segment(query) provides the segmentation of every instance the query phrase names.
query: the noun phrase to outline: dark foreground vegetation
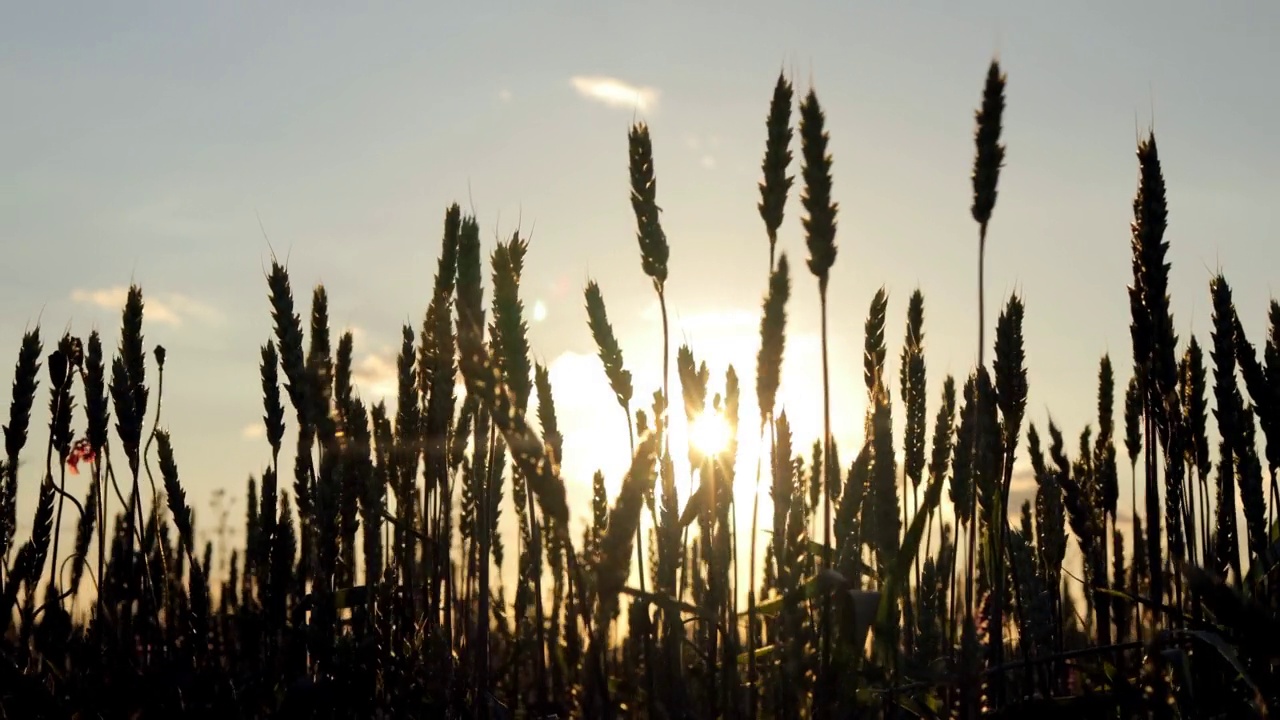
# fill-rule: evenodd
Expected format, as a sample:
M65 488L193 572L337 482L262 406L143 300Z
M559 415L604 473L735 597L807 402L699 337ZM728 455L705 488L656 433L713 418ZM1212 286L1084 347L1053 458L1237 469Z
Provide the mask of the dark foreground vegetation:
M1062 429L1025 418L1024 307L1016 294L1000 305L990 353L985 322L978 322L978 366L964 378L927 381L923 295L911 295L898 377L887 377L886 292L876 293L865 321L866 440L840 457L831 437L826 342L828 272L836 260L836 214L823 112L813 91L798 103L800 193L807 257L795 266L777 237L792 186L793 88L779 77L769 111L759 206L771 269L764 293L755 379L760 417L740 417L738 374L713 379L688 346L669 352L666 317L667 242L659 218L652 147L644 124L629 131L630 185L642 265L663 311L663 387L634 389L597 284L585 288L586 315L634 452L629 471L613 499L598 474L588 528L571 533L554 399L545 368L531 362L519 286L527 242L517 233L490 253L487 304L479 225L455 205L447 210L432 299L420 328L404 327L395 405L367 405L352 388L352 335L330 336L326 290L316 287L304 322L286 269L274 261L266 281L275 334L260 349L265 446L262 472L248 482L246 525L225 573L214 573L213 546L199 546L172 439L161 421L165 351L145 346L143 291L131 288L114 349L99 336L44 338L37 327L21 338L0 465L0 714L9 718L335 717L526 718L1223 717L1264 715L1280 701L1276 510L1280 503L1280 305L1272 301L1266 338L1251 344L1223 276L1210 283L1213 330L1206 342L1175 336L1167 289L1165 189L1153 134L1140 142L1132 224L1131 357L1099 360L1096 422L1068 441ZM823 331L824 438L803 448L776 403L791 285L811 275L818 287ZM737 442L709 456L668 436L668 412L721 413L734 431L761 433L768 449L757 483L773 498L771 514L732 492ZM1005 78L993 62L977 115L972 214L977 226L978 288L1004 151L1000 140ZM1034 467L1035 501L1009 507L1014 462L1021 456ZM29 537L15 537L18 483L39 484ZM48 447L25 448L38 398L48 404ZM687 453L695 493L678 498L674 454ZM91 478L83 497L65 492L70 471ZM1073 541L1081 553L1083 577L1063 557ZM496 532L502 513L516 514L516 533ZM905 427L893 432L891 402L904 407ZM508 553L519 559L514 577L497 573ZM75 527L74 544L58 544L63 524ZM1121 494L1136 510L1122 530ZM858 363L837 357L837 373ZM749 537L734 530L749 515Z

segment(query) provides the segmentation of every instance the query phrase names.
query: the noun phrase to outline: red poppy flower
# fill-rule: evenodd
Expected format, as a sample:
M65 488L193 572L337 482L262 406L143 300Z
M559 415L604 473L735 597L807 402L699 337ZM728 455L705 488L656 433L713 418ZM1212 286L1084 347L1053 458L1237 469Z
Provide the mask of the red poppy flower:
M79 475L78 466L79 462L91 462L95 460L95 453L87 438L81 438L74 443L67 458L67 468L73 475Z

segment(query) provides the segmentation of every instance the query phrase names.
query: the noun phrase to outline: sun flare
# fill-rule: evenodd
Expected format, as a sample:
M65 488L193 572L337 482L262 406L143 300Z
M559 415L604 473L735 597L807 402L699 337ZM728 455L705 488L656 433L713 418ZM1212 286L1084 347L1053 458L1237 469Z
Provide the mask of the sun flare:
M695 420L690 428L690 438L694 446L705 455L712 456L719 454L727 449L730 441L730 428L724 416L717 412L708 411L703 413Z

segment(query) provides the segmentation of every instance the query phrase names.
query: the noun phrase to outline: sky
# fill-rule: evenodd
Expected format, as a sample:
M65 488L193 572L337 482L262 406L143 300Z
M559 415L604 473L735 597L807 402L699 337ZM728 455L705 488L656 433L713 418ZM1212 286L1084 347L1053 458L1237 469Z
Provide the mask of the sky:
M420 325L430 294L445 208L455 201L478 216L486 249L518 229L532 238L522 287L535 359L549 366L565 439L565 475L574 512L586 514L592 471L601 467L615 489L627 464L626 435L587 330L582 290L589 279L599 281L641 399L661 385L661 327L651 282L642 274L628 192L626 132L633 119L651 125L662 220L672 250L667 293L675 348L684 341L712 368L712 390L721 389L729 362L743 379L743 418L758 418L752 388L769 248L756 208L768 102L779 71L794 79L798 96L815 88L827 116L839 226L830 289L833 431L849 459L862 427L862 326L871 298L881 285L889 291L889 377L896 378L908 296L923 290L931 418L946 373L962 379L977 358L976 226L970 215L973 116L988 63L997 54L1008 76L1004 139L1008 149L986 251L987 337L1011 292L1023 296L1030 391L1028 418L1043 428L1050 414L1071 439L1093 418L1098 360L1110 352L1123 390L1130 368L1127 294L1136 138L1154 124L1168 189L1172 306L1179 335L1209 341L1208 280L1219 268L1229 277L1245 327L1260 336L1279 258L1277 213L1280 109L1272 72L1280 63L1280 7L1272 3L817 2L795 3L473 3L469 4L221 3L13 4L0 30L0 345L15 357L23 330L40 323L48 345L65 329L116 344L124 289L137 281L147 297L146 343L168 348L162 424L172 431L181 474L199 516L220 490L233 500L271 458L260 428L259 346L272 334L265 276L273 252L287 262L301 309L313 284L326 285L334 332L354 332L358 391L372 402L392 391L400 327ZM782 401L804 446L822 432L817 285L808 271L796 182L779 240L794 268ZM41 388L19 506L34 501L48 394ZM754 420L746 420L740 488L754 482ZM12 378L11 358L0 365L0 383Z

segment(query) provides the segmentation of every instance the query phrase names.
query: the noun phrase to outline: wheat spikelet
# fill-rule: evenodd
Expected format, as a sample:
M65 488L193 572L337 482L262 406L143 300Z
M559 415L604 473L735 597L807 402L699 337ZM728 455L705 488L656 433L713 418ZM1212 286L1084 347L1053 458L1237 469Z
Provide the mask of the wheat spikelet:
M922 292L917 288L910 297L908 305L907 322L899 371L900 389L905 409L903 461L905 474L915 488L919 488L925 466L925 447L927 391L927 381L923 340L924 301Z
M1235 478L1237 474L1235 448L1232 440L1239 432L1241 408L1240 394L1236 381L1235 329L1233 325L1234 310L1229 287L1220 275L1211 281L1210 287L1213 304L1212 358L1214 362L1214 390L1216 405L1214 412L1221 440L1219 453L1216 521L1214 532L1215 544L1212 568L1220 575L1225 576L1228 569L1234 572L1237 579L1242 578L1236 523Z
M667 278L669 253L667 239L661 225L659 215L661 210L656 203L656 181L654 165L652 143L648 126L638 122L631 127L628 135L631 202L637 223L637 234L644 273L652 279L656 288L661 292Z
M825 295L830 270L836 258L837 250L835 241L837 205L831 198L832 184L831 170L832 158L826 149L830 138L824 129L825 118L815 91L811 90L800 105L800 129L803 159L802 173L805 185L800 199L807 215L802 221L806 232L806 243L809 253L808 266L819 281L820 292Z
M758 406L760 410L762 428L773 411L779 386L786 339L786 307L790 293L789 265L785 251L778 259L777 266L771 273L768 292L764 301L760 328L761 346L757 356L757 375L756 384Z
M786 174L793 156L789 147L793 134L790 120L793 97L793 89L791 84L781 72L775 85L766 124L767 128L766 150L762 164L763 181L759 183L761 199L757 207L766 228L770 245L770 272L773 272L778 228L782 225L786 200L795 178Z
M976 119L975 140L976 151L972 176L973 194L971 213L976 221L983 227L983 236L996 202L999 173L1004 161L1005 147L999 142L1002 130L1002 121L1005 103L1004 93L1006 77L1001 71L998 61L993 59L989 67L983 93L982 106L975 114Z
M587 284L584 293L589 327L608 380L618 403L629 416L633 390L631 373L624 368L622 351L607 316L606 307L598 284L592 281Z
M26 443L35 393L39 383L38 376L41 365L40 360L43 348L38 327L24 333L14 372L8 423L3 428L5 443L6 458L0 491L0 558L7 558L16 529L17 485L17 472L20 453Z

